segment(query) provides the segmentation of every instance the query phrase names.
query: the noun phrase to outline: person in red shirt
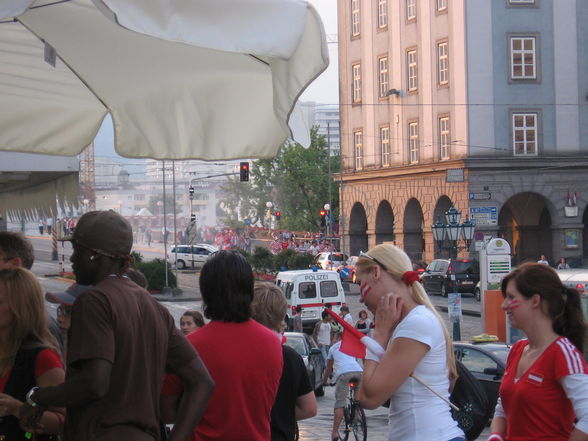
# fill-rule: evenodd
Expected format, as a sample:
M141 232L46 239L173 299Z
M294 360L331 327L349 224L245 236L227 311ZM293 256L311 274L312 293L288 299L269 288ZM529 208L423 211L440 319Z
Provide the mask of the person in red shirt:
M34 386L54 386L63 382L65 374L60 356L57 352L57 341L48 330L42 290L34 275L26 269L15 267L0 270L0 434L7 440L25 439L25 431L21 428L20 413L26 399L27 392ZM51 439L47 434L56 434L61 432L64 420L65 409L50 408L41 413L39 430L34 430L42 435L37 436L38 441Z
M572 441L588 440L588 377L583 356L585 326L579 294L575 289L565 287L555 271L547 265L531 263L521 266L506 276L500 284L504 299L502 307L508 315L512 326L524 331L527 338L517 342L510 351L491 428L491 434L487 441Z
M254 294L254 279L251 267L245 258L239 253L224 250L216 253L207 260L201 271L199 281L204 307L204 315L212 321L187 337L200 356L215 383L215 388L202 418L190 439L196 441L230 440L249 441L268 441L270 437L270 415L277 393L283 367L283 360L281 343L274 333L251 318L251 305ZM173 422L176 403L180 402L182 388L177 379L168 376L164 383L162 403L165 422Z

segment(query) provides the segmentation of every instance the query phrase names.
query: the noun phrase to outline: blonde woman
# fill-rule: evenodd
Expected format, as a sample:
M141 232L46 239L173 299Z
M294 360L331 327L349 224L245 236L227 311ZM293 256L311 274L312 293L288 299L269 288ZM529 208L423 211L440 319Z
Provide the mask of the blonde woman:
M19 416L28 392L34 387L56 386L64 381L64 371L60 356L57 352L57 343L48 330L43 294L39 283L31 272L22 268L0 269L0 433L8 440L25 439L25 433L20 426ZM54 439L49 434L61 433L64 419L64 409L44 409L40 422L38 441Z
M360 395L362 406L372 410L390 399L389 430L388 440L416 441L421 440L452 441L465 441L465 436L451 415L449 406L410 376L414 374L448 399L450 392L450 384L457 377L451 339L441 318L435 310L422 286L409 258L399 247L385 244L377 246L367 252L361 254L356 266L356 274L361 283L361 300L374 315L376 324L374 338L386 350L382 357L369 353L365 363Z

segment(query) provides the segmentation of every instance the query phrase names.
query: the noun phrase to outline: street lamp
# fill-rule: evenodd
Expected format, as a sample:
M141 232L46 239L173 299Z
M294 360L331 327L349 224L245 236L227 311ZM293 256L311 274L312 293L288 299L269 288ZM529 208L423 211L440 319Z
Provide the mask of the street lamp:
M89 199L85 198L87 199L83 199L84 213L86 213L88 211L89 201L90 203Z
M266 205L267 210L266 212L266 216L268 220L269 228L272 229L272 212L273 204L271 201L267 201L265 205Z
M460 224L461 214L453 205L445 214L447 224L442 223L439 217L432 227L432 231L434 239L440 251L444 249L450 249L450 259L457 259L457 254L459 249L469 250L474 235L475 227L475 223L467 218L462 224ZM449 295L448 302L448 310L450 319L453 323L453 338L456 342L461 339L461 332L460 328L461 316L461 299L460 295L457 291L457 284L455 278L455 274L450 274L453 289L453 293ZM461 239L465 243L464 247L457 245ZM445 239L450 245L444 246Z
M119 213L122 217L122 206L123 202L122 200L118 200L119 209Z

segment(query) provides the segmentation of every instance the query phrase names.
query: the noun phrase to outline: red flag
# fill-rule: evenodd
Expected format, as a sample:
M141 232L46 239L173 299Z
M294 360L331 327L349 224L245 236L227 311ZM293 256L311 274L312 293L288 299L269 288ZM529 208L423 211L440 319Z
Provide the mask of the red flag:
M366 354L366 348L364 343L360 340L366 336L331 310L326 311L343 327L344 331L342 337L341 352L342 352L353 357L365 359Z

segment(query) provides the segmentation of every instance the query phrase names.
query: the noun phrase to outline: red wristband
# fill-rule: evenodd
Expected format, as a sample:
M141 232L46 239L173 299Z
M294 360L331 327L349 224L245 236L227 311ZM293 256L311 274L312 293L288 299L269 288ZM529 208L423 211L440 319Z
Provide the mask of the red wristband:
M488 437L487 441L505 441L502 435L503 434L497 433L499 432L494 432Z

